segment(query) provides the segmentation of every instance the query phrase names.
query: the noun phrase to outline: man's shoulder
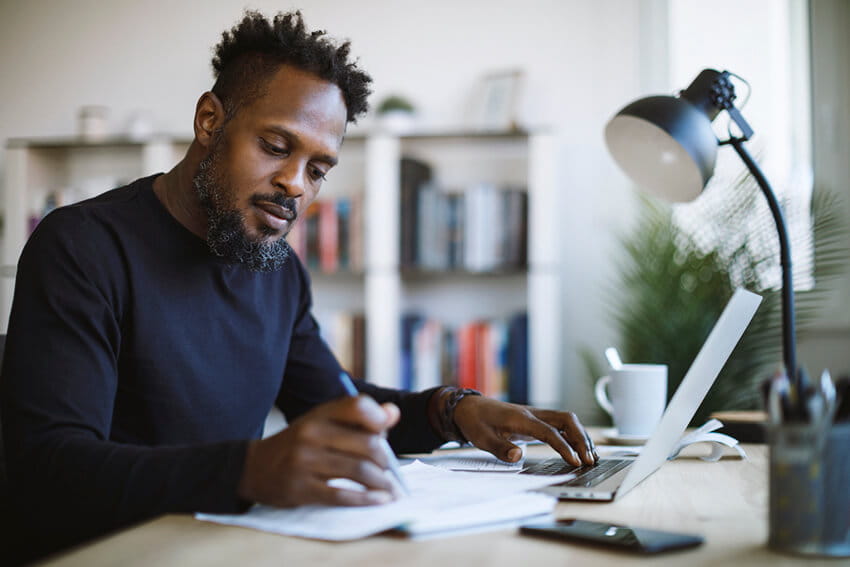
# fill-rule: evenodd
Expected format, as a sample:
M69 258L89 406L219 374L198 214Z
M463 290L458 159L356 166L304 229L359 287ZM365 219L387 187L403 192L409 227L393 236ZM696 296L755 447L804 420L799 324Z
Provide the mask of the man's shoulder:
M110 190L91 198L57 208L40 221L38 227L61 223L66 229L68 224L87 223L99 220L106 222L124 222L127 215L141 214L145 209L143 205L147 192L152 192L153 180L155 176L138 179L126 185Z
M138 179L126 185L110 190L91 198L58 208L45 218L55 215L73 218L78 218L105 215L110 219L116 213L125 210L129 212L138 211L139 201L145 197L145 191L152 191L154 176Z
M139 179L127 185L113 189L95 197L69 205L59 207L47 215L40 221L30 237L25 248L39 247L40 243L52 247L61 242L66 244L87 242L94 246L102 245L104 238L108 240L114 239L122 231L115 228L126 228L134 216L143 215L145 207L143 206L144 190L152 191L152 177Z

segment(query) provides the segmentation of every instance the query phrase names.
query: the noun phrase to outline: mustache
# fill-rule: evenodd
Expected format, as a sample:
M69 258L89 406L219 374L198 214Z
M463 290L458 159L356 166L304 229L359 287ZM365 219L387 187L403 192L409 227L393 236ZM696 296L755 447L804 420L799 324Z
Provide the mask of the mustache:
M252 205L262 201L269 202L276 204L287 209L292 213L293 217L292 221L294 222L298 215L296 199L291 197L287 197L279 193L272 193L268 194L253 194L251 198Z

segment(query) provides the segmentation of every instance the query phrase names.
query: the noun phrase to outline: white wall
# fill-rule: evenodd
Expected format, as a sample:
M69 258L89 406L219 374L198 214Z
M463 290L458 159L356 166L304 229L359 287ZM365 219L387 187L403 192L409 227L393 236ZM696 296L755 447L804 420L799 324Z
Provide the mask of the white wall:
M617 263L616 235L626 230L634 216L634 194L603 148L602 129L607 119L627 102L661 86L668 79L667 34L668 2L664 0L532 0L520 3L498 0L363 0L359 1L305 0L300 5L309 26L328 29L336 38L351 38L354 52L374 78L375 101L394 91L413 98L426 125L455 127L462 121L478 77L491 70L520 67L526 69L526 98L522 113L528 125L551 127L562 139L559 179L564 238L551 244L560 250L563 285L566 404L586 417L594 413L576 351L588 345L596 351L616 342L603 307ZM189 134L194 105L199 95L211 85L210 53L221 32L240 18L243 2L220 0L30 0L0 2L0 138L69 135L76 132L76 112L81 105L102 104L109 107L117 130L135 109L150 109L161 132ZM701 23L715 37L726 37L725 15ZM291 8L285 4L264 0L249 4L267 13ZM759 48L758 29L753 29L744 40ZM705 62L688 71L688 78L704 66L721 63ZM751 9L763 10L764 0Z

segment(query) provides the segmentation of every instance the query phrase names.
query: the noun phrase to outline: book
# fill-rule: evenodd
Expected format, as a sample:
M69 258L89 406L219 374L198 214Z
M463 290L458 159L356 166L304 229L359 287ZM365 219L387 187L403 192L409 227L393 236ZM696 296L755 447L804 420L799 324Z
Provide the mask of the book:
M477 359L476 336L477 331L475 323L469 323L461 327L458 331L458 339L457 386L461 388L470 388L474 389L478 386L476 357Z
M505 223L499 248L499 265L503 268L519 268L527 265L527 192L520 189L504 189L501 194L502 200L501 206Z
M488 356L490 361L487 382L489 396L505 401L508 397L508 384L507 363L508 335L507 322L501 318L489 322L489 351Z
M553 511L556 504L555 498L528 491L568 480L573 474L551 476L455 472L415 461L400 468L411 494L388 504L377 506L353 507L312 505L286 509L258 505L242 515L196 514L197 519L221 524L240 526L275 533L331 541L347 541L361 538L396 528L410 535L447 534L458 530L499 526L507 519L517 520ZM357 490L358 484L342 479L332 479L331 484Z
M363 193L357 193L350 199L350 215L348 231L349 269L354 272L361 272L365 269L364 254Z
M508 324L507 370L508 376L508 401L525 405L529 403L528 380L528 313L520 313L511 317Z
M351 228L351 199L347 197L342 197L335 200L336 209L337 227L337 244L336 248L337 262L337 269L342 270L349 270L351 267L350 248Z
M339 252L339 222L336 202L332 200L324 200L315 202L319 209L318 216L318 240L319 266L321 270L326 273L332 273L336 272L338 268Z
M522 403L528 403L528 353L527 336L528 318L526 313L520 313L508 318L496 318L488 320L474 320L452 329L435 320L418 313L408 313L401 320L401 383L403 389L421 390L441 385L447 385L475 389L490 397Z
M361 313L356 313L352 319L352 354L353 358L351 370L351 375L362 379L366 379L366 320L365 315Z
M402 157L400 165L400 263L402 268L414 268L418 266L417 244L418 218L418 194L422 186L431 180L432 174L431 168L427 163L408 157Z
M521 523L532 518L550 515L554 510L553 498L545 494L532 492L512 494L477 503L453 507L450 514L438 511L422 516L397 528L395 532L416 540L465 534L502 529L515 528Z
M413 390L420 391L438 386L442 383L440 362L442 354L442 325L433 319L426 319L414 330L413 343L414 348L413 359Z
M425 183L420 188L417 198L418 205L416 223L417 230L416 241L417 248L416 252L417 264L419 268L437 271L450 269L449 259L448 224L447 214L448 198L432 183Z
M423 324L424 318L418 314L413 313L403 315L401 323L401 339L400 374L401 380L400 386L402 390L411 390L414 388L415 376L415 353L414 342L416 330Z
M457 333L453 332L449 329L443 328L442 341L443 345L442 350L441 367L442 385L447 386L458 386L458 344Z
M464 245L464 209L465 197L463 193L455 193L446 195L446 228L447 234L446 238L447 244L448 265L449 269L461 269L464 264L464 257L463 253Z
M319 241L319 205L315 202L308 207L304 213L304 219L301 219L305 226L304 232L305 244L305 250L303 260L308 269L319 269L320 248Z

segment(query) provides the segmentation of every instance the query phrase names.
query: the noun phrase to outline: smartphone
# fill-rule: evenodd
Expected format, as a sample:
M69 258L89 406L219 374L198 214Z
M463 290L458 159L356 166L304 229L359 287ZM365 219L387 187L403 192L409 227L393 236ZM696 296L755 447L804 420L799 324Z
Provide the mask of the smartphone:
M520 527L521 534L601 546L644 554L651 554L694 547L703 543L704 539L698 535L675 533L599 522L574 519L561 519L539 523L527 524Z

